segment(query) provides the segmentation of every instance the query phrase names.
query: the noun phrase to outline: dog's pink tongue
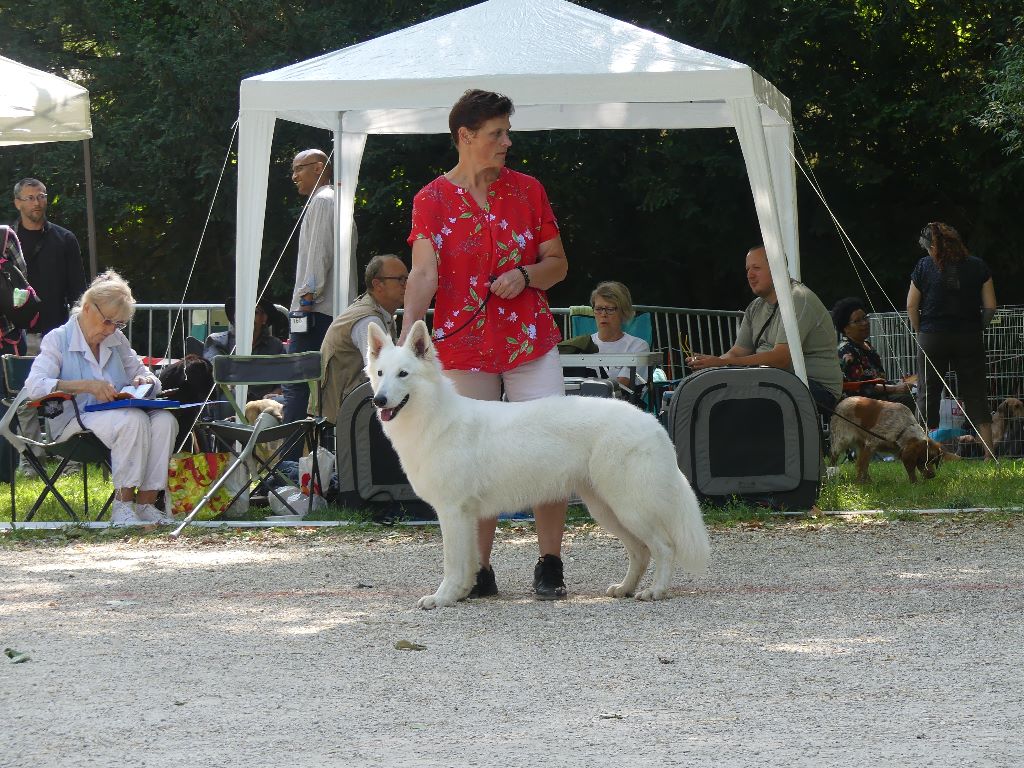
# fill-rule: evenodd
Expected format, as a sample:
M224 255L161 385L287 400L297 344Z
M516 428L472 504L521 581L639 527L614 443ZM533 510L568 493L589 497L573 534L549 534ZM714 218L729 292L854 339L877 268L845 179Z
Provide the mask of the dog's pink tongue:
M379 417L382 422L388 421L392 419L394 415L394 408L385 408L379 410Z

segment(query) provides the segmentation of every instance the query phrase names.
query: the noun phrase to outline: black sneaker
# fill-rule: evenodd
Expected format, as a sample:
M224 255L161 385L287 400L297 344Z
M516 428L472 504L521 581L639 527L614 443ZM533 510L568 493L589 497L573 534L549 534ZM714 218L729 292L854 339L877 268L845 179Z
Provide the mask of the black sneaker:
M476 581L475 585L471 590L468 596L470 599L496 596L498 593L493 567L489 566L479 570L476 575Z
M534 588L537 599L545 600L565 599L567 592L563 575L563 564L560 557L548 554L539 558L534 571Z

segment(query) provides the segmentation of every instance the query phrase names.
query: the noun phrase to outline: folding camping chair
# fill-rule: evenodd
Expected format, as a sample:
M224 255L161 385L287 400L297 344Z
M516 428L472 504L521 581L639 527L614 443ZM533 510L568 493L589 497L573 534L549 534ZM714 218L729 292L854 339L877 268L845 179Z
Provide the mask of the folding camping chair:
M312 494L305 512L291 506L273 485L290 485L290 481L281 471L280 464L296 444L310 441L315 456L324 422L321 418L308 417L294 422L271 425L267 420L273 418L268 414L253 424L246 423L244 413L235 400L232 391L233 386L308 383L318 408L321 371L321 356L318 351L266 356L241 356L219 355L213 361L213 379L224 391L235 412L235 418L200 423L196 427L214 439L216 444L235 455L236 459L223 474L225 478L242 462L248 460L253 476L249 478L249 484L264 485L295 515L302 515L312 510ZM266 458L254 449L264 444L282 441ZM318 462L314 461L314 483L320 482ZM183 525L192 519L202 506L202 501L189 516ZM248 489L248 485L239 491L232 503Z
M189 335L185 338L184 349L185 354L194 354L202 357L205 347L204 343L194 336Z
M89 520L88 464L97 464L110 469L110 451L94 433L87 430L80 431L63 438L45 435L42 440L28 439L17 432L18 411L24 404L41 410L59 403L65 407L74 407L73 397L64 393L52 393L39 401L31 402L23 386L35 357L2 355L5 395L15 394L0 422L0 433L35 470L45 487L25 517L25 521L31 521L48 496L52 495L73 521L79 521L78 515L56 486L57 481L69 471L68 466L72 461L81 463L81 470L84 505L84 519ZM11 520L16 522L15 477L11 483ZM112 492L106 499L95 519L100 519L108 510L113 500ZM52 472L47 469L46 458L58 458L58 465ZM33 447L45 454L43 460L36 456Z

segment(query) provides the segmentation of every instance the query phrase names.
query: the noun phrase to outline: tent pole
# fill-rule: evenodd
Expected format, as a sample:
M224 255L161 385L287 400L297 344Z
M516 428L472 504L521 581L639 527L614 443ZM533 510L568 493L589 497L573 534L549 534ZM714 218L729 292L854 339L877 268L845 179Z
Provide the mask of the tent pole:
M92 179L90 139L83 140L84 170L86 190L87 220L90 279L95 278L98 272L96 230Z

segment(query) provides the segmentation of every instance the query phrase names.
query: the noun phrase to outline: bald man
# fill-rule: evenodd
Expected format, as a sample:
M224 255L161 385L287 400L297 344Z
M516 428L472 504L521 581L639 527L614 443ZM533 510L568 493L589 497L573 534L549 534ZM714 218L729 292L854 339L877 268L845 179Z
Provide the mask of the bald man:
M748 251L745 264L748 284L756 297L745 310L735 344L720 357L696 354L685 362L695 370L724 366L769 366L792 371L792 358L778 308L778 299L764 246L759 246ZM799 281L791 280L792 293L810 392L822 411L830 415L842 391L842 375L837 353L837 337L830 313L815 294Z

